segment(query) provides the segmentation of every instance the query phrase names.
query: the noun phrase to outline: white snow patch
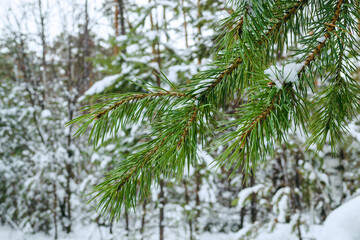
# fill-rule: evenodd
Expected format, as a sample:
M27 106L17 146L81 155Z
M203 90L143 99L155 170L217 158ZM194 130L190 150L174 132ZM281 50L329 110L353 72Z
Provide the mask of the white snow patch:
M146 38L147 37L150 41L153 41L157 38L158 34L158 32L156 31L149 31L144 34Z
M41 118L44 119L48 118L52 116L51 111L47 109L44 109L41 113Z
M287 82L291 82L296 83L298 80L298 73L302 68L304 65L304 63L288 63L286 64L279 64L272 66L264 71L265 74L268 75L269 79L275 83L277 88L281 89L284 83Z
M127 36L125 35L119 35L121 36L117 36L116 39L118 42L123 42L127 40Z
M360 239L360 196L358 196L353 199L347 202L332 212L330 214L325 221L319 240L356 240Z
M196 87L196 89L194 93L193 94L197 96L195 97L199 97L199 95L203 92L212 84L214 80L212 79L204 79L203 81L202 79Z
M213 164L214 158L205 151L203 149L199 148L197 152L197 154L201 160L203 160L206 164L207 166L211 165L212 162Z
M213 189L208 183L203 183L201 186L199 193L199 197L201 201L209 203L216 203L217 199L216 200L216 195L215 190L217 189Z
M277 218L279 222L285 222L286 220L286 214L288 207L288 196L290 193L290 189L289 187L285 187L280 189L275 193L275 194L272 199L273 208L273 212L277 214Z
M350 135L354 138L359 142L360 142L360 125L358 125L356 124L357 120L352 121L349 125L348 124L349 130Z
M115 81L122 75L120 74L115 74L117 75L108 76L99 81L95 82L84 94L85 95L93 95L98 94L102 92L108 87L115 83Z
M324 42L326 40L325 36L321 37L316 40L319 42Z
M246 188L240 191L238 195L239 200L238 201L238 206L243 207L245 202L250 195L254 193L256 193L265 187L263 184L259 184L252 187Z

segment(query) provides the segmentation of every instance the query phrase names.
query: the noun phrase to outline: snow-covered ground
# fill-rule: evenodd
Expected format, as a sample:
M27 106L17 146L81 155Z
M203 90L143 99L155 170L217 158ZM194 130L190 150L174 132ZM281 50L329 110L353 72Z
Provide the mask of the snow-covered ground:
M306 230L302 227L301 234L303 239L322 240L360 240L360 196L357 196L333 211L326 220L323 225L312 225ZM109 234L109 227L100 227L93 224L87 226L77 225L74 232L67 235L63 232L59 232L58 240L98 240L125 239L124 232L119 232L115 229L113 234ZM300 238L292 230L292 225L278 223L273 230L266 227L259 231L259 235L254 238L254 240L297 240ZM26 234L7 226L0 226L0 239L13 240L43 240L54 239L54 235L46 235L42 233L32 234ZM243 239L251 228L256 226L250 225L236 233L211 233L207 232L200 235L200 240L238 240ZM185 231L183 235L178 232L172 232L168 229L165 233L165 239L170 240L187 239L188 235ZM155 234L151 236L144 236L144 239L155 240L159 237ZM132 236L136 239L141 239L141 236Z
M109 232L109 228L102 227L98 227L95 225L90 226L78 226L73 233L67 235L61 232L58 238L60 240L96 240L125 239L123 235L113 234L112 236ZM3 240L49 240L54 239L54 235L47 235L38 233L36 234L24 234L7 226L0 226L0 239ZM218 234L205 233L200 236L200 240L225 240L234 239L233 234L216 233ZM164 238L168 240L189 239L188 234L181 236L177 234L172 234L171 232L167 232ZM155 235L151 236L147 236L143 239L155 240L159 239L159 235ZM141 239L141 236L138 236L134 239Z
M360 196L357 197L347 202L332 212L327 218L322 229L321 234L319 240L360 240Z
M102 227L98 227L94 224L89 226L78 226L73 233L67 235L61 231L59 234L58 240L101 240L121 239L125 236L116 234L111 235L109 232L109 228ZM19 231L15 230L8 226L0 226L0 239L3 240L49 240L54 239L54 235L46 235L42 233L32 234L25 234ZM278 224L276 228L271 232L265 230L256 237L256 240L298 240L297 236L291 233L291 228L289 224ZM245 231L241 231L237 233L211 233L207 232L200 235L200 240L236 240L241 239L241 235ZM190 239L186 232L183 236L167 231L165 239L168 240L177 240ZM321 228L320 226L314 226L311 231L303 235L310 239L316 239L315 237L320 232ZM149 240L158 240L159 236L157 234L143 238ZM141 239L141 235L134 238L137 239ZM248 231L248 228L244 229Z

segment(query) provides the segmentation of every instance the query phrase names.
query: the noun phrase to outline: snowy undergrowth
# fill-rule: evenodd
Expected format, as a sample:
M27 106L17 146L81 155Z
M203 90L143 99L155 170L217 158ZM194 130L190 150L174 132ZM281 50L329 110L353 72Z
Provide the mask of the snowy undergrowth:
M306 228L302 225L301 229L301 235L303 239L322 240L356 240L360 239L360 214L360 196L357 196L333 211L327 218L323 225L311 225ZM261 228L257 236L251 236L250 231L255 227L259 227L257 223L245 227L236 233L218 233L204 232L199 237L200 240L239 240L243 239L264 240L298 240L299 236L293 230L292 224L277 223L272 230L271 224ZM86 225L78 224L74 226L74 232L69 234L62 232L59 233L59 240L84 240L101 239L105 240L118 239L126 239L126 232L117 227L111 235L108 228L99 226L93 223ZM0 235L1 239L16 240L43 240L52 239L53 237L42 233L32 234L24 233L19 229L17 230L8 226L0 226ZM174 231L168 228L165 233L167 239L173 240L184 239L188 238L188 232L183 229ZM160 238L155 231L153 234L145 237L145 239L154 240ZM133 239L142 239L140 234L131 237Z
M100 227L95 224L90 224L92 225L84 226L80 225L76 226L73 233L67 235L63 232L60 232L58 240L103 240L122 239L126 239L125 232L117 232L113 234L109 234L109 229L105 227ZM1 239L14 240L46 240L53 239L53 237L42 233L30 234L25 234L20 231L15 230L8 226L0 226L0 235ZM254 240L295 240L299 239L295 235L291 233L291 228L289 224L279 224L274 230L273 232L268 231L264 231L257 236ZM239 235L239 233L215 233L205 232L200 235L200 240L234 240L243 239ZM179 240L188 239L188 233L184 231L178 235L178 232L172 232L169 230L165 232L167 240ZM316 231L309 235L304 236L313 237L321 230L321 226L314 226L312 229ZM160 238L157 233L147 237L146 240L156 240ZM137 236L133 239L141 239L141 236ZM120 236L125 238L119 238ZM315 240L317 238L311 238Z

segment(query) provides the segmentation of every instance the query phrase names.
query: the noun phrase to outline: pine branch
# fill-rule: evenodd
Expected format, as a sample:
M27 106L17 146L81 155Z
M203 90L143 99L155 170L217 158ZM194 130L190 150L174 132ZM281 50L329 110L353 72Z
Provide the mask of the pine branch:
M79 124L80 126L75 135L77 137L84 133L91 123L94 123L89 137L89 141L93 138L95 147L97 145L100 139L104 141L107 134L112 133L115 135L119 129L125 126L129 123L136 123L146 118L152 120L159 117L168 109L179 104L184 104L189 101L195 101L182 92L166 91L162 90L162 91L153 92L141 94L131 94L113 95L112 99L90 106L84 108L84 111L88 111L89 113L76 118L69 122L67 125L74 124Z
M96 200L98 200L96 208L97 210L101 209L102 214L106 214L110 210L110 219L118 218L119 219L121 215L121 211L124 206L127 208L134 207L137 200L137 196L142 200L146 198L153 180L158 179L159 175L154 175L154 168L155 166L153 160L160 160L162 153L161 153L163 145L166 144L167 140L175 131L169 133L162 139L158 142L157 140L146 143L142 145L137 153L130 156L127 159L123 160L117 168L108 173L104 181L97 185L90 194L95 194L89 202ZM136 186L140 183L138 187Z
M133 203L146 197L148 191L153 182L161 178L168 177L174 177L177 179L181 179L186 164L195 164L197 158L198 134L203 135L206 130L205 125L200 119L204 119L203 107L198 108L194 105L186 106L165 112L158 121L152 125L153 132L148 136L150 140L136 147L131 155L121 162L119 166L108 174L103 182L94 188L93 193L96 193L92 200L98 199L98 207L104 214L111 208L111 218L120 217L121 206L134 207Z
M341 7L344 1L343 0L339 0L337 4L335 9L335 13L331 22L331 24L326 24L327 30L326 35L325 33L324 39L316 48L313 52L313 53L309 55L305 61L304 65L301 70L300 70L298 75L300 79L300 75L305 71L306 67L309 67L311 63L315 58L320 53L322 49L325 45L327 41L331 36L330 32L334 32L336 25L335 25L338 20L339 20L341 9Z
M263 38L258 41L258 45L260 46L264 43L269 40L269 38L277 32L279 32L280 28L285 24L296 14L298 10L302 9L304 5L309 1L307 0L301 0L297 2L296 2L292 8L270 29L264 34ZM201 100L204 100L206 95L210 93L216 86L228 76L232 74L243 62L243 58L241 57L237 57L229 66L216 77L215 81L211 83L211 84L201 95ZM239 25L243 26L243 18L242 18L239 24Z
M339 0L336 6L334 15L331 24L327 24L327 32L325 35L325 39L319 44L314 52L307 58L302 67L297 74L297 75L300 80L302 75L305 71L305 68L310 66L310 64L321 51L327 41L331 37L330 32L334 32L336 23L340 17L341 7L343 3L343 0ZM241 152L244 147L248 138L256 126L260 126L264 123L274 110L275 106L279 104L275 102L276 94L270 105L265 108L257 117L253 118L252 122L245 129L240 138L241 148ZM313 121L313 125L317 125L311 128L318 130L318 126L320 125L326 129L332 129L329 125L333 115L333 110L328 112L330 115L326 117L322 116L323 117L317 116L315 121ZM316 142L320 142L320 148L325 142L326 136L326 130L324 131L320 131L320 135L325 133L325 138L319 140L320 136L319 134L316 135L308 141L311 144ZM341 67L339 67L337 71L336 78L334 85L337 86L343 81L340 75L340 71ZM338 137L339 137L341 127L339 127L338 131L335 132L338 134L331 134ZM341 65L343 54L340 54L339 64ZM267 85L272 86L276 85L272 81ZM323 123L324 118L328 120L324 125L318 123ZM338 124L331 124L334 126L341 126L338 121ZM319 115L325 114L321 111L316 114ZM333 104L329 103L331 108L334 108ZM341 118L338 114L335 118ZM291 109L291 106L285 106L290 109ZM354 102L358 101L354 97ZM350 117L349 115L345 114L345 116ZM338 101L337 99L333 101ZM347 111L344 109L345 113ZM342 41L340 37L340 41Z
M192 114L191 114L187 124L186 125L183 130L183 133L178 143L177 147L179 150L181 146L189 131L189 127L192 126L190 125L196 121L196 119L198 112L198 108L195 106L194 106Z
M153 98L165 96L169 96L176 97L180 98L186 96L184 93L178 92L155 92L157 93L138 94L137 94L130 96L123 100L117 102L108 108L95 115L95 119L99 119L106 114L107 114L111 111L114 110L123 104L133 101L137 101L141 99L148 98L148 97Z
M348 128L347 123L349 121L356 117L360 109L360 95L359 97L360 88L359 84L351 77L351 73L355 73L356 69L353 65L353 60L348 57L358 53L353 49L354 44L352 38L346 38L348 31L341 31L338 38L334 40L332 46L337 51L333 51L334 56L328 56L337 60L336 68L329 75L327 79L329 84L324 87L321 92L316 95L314 99L317 109L310 120L310 124L309 128L312 134L310 138L306 142L306 146L317 145L318 150L322 149L326 142L329 142L332 150L335 154L339 145L343 145ZM350 19L343 18L344 23L339 23L344 26L351 25L348 21Z
M156 154L158 151L164 144L169 136L175 132L172 132L163 138L159 144L157 145L146 154L143 159L145 159L140 163L142 164L137 164L132 167L125 175L125 176L120 179L116 184L118 192L128 181L134 175L135 171L141 171L149 162L154 154Z
M296 2L292 8L281 18L281 20L276 23L271 29L266 32L263 38L264 39L259 40L258 45L262 45L271 35L279 31L282 25L286 24L292 17L293 16L307 4L309 0L301 0L297 2Z
M277 94L276 94L273 99L269 106L265 108L265 110L258 116L252 121L247 129L242 135L240 138L241 146L241 148L243 148L245 144L245 142L250 135L252 131L256 126L256 125L260 124L264 121L266 121L266 118L270 115L271 111L275 108L275 101L277 97Z
M318 56L329 47L334 52L338 53L337 45L343 50L349 48L348 55L343 52L330 57L326 61L331 62L331 66L325 65L324 71L333 70L333 59L338 62L335 70L328 79L330 83L320 95L324 110L320 110L313 115L313 124L310 128L314 134L310 142L325 142L328 130L334 138L343 132L346 120L354 116L359 106L359 86L350 76L349 56L357 56L358 52L350 47L349 42L352 38L335 31L338 24L345 33L346 29L340 20L351 21L340 12L349 4L344 0L328 1L318 12L321 19L313 25L326 23L324 39L318 42L314 36L322 36L323 32L318 31L307 39L311 45L305 50L298 50L304 53L304 64L297 73L298 83L295 78L288 82L284 80L272 79L265 75L264 70L274 59L269 59L269 45L283 45L288 33L298 36L303 25L294 22L300 18L298 12L308 4L309 0L298 0L288 8L288 3L275 1L270 4L270 8L263 10L261 4L248 17L244 15L239 19L244 10L237 11L228 22L231 33L225 35L222 47L225 52L219 52L215 58L217 69L212 69L199 75L196 84L184 86L189 89L185 93L160 90L156 92L121 95L120 97L86 108L91 112L70 122L82 124L76 135L82 133L95 120L90 136L96 143L110 133L116 134L120 127L130 122L134 123L147 118L151 120L152 133L145 137L148 141L136 147L136 150L108 175L104 182L95 187L96 196L92 199L100 197L99 205L104 213L111 208L111 216L120 216L121 206L135 206L137 199L143 199L152 183L161 177L178 178L184 171L185 165L194 164L197 160L197 145L205 141L219 103L223 104L238 91L246 93L247 102L236 111L236 119L231 121L223 130L237 127L235 131L225 134L217 140L218 145L230 145L218 159L218 165L243 167L247 170L255 168L257 163L273 153L275 145L286 140L287 132L294 126L302 126L306 132L305 123L308 119L308 106L304 99L305 95L298 86L303 83L306 68L310 68ZM249 79L255 83L242 87ZM278 4L281 10L273 12ZM332 34L337 35L339 39L331 38ZM335 14L331 12L335 5ZM199 85L203 88L192 88ZM333 43L338 40L338 45Z
M231 166L239 159L245 159L245 163L237 163L235 167L243 166L248 173L251 161L256 167L256 162L250 160L255 159L258 161L265 158L267 153L271 155L274 146L266 146L265 142L261 148L259 143L265 141L272 142L281 141L281 138L286 138L286 134L291 125L291 121L295 121L295 127L299 124L305 127L305 123L308 118L308 111L307 106L303 103L305 102L293 88L293 83L283 80L281 88L275 87L275 79L271 79L265 85L266 77L257 83L260 84L254 88L256 90L250 93L251 96L250 103L244 105L240 111L243 115L240 115L240 119L230 124L226 129L235 125L242 126L236 132L236 134L231 133L220 138L219 145L236 140L219 158L219 162L222 163L228 158L230 159L227 166ZM263 105L260 112L254 115L253 109L259 106ZM249 139L253 134L258 138L255 140L253 139L249 141ZM301 76L303 72L298 71L297 76ZM267 131L271 125L274 129L276 124L276 132L273 128ZM243 109L248 109L249 114ZM256 143L257 147L251 146ZM288 118L292 115L294 119Z
M235 27L238 36L240 37L242 33L242 29L244 24L244 17L241 17L240 21L236 27L236 29Z

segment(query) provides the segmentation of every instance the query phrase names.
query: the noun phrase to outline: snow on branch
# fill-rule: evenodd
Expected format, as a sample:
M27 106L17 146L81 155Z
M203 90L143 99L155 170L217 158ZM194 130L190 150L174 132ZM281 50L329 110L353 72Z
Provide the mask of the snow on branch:
M108 76L94 83L84 94L84 96L89 96L101 93L108 87L114 84L116 81L121 75L122 74L118 74L114 75Z

